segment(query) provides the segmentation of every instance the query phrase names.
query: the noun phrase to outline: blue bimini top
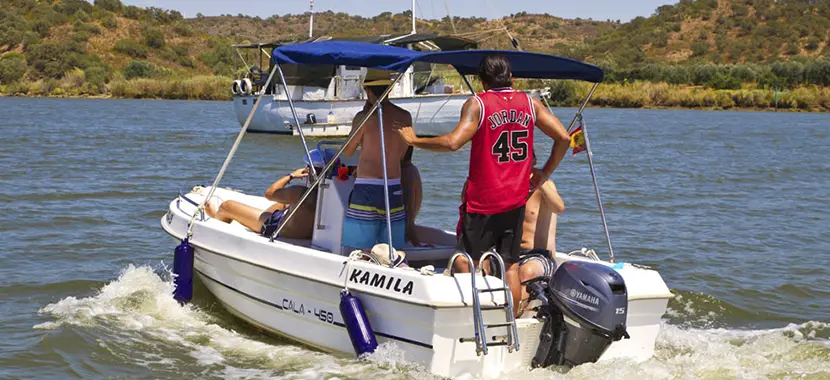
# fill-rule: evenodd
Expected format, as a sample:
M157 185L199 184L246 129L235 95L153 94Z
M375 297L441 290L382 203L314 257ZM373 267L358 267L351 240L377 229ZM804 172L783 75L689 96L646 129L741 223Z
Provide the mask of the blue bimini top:
M518 51L484 50L464 50L440 52L421 52L398 47L360 42L342 41L326 41L279 46L273 50L272 61L278 64L320 65L351 65L399 72L403 72L413 63L417 61L451 65L463 75L477 74L479 64L484 57L491 54L499 54L505 56L511 64L514 78L563 79L579 80L598 83L604 79L603 71L595 66L567 58L546 54Z

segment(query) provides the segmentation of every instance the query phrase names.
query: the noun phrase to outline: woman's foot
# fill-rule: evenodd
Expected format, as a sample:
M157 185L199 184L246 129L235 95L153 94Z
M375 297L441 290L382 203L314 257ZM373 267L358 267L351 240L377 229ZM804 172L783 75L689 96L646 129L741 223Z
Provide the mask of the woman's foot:
M216 196L213 196L205 205L205 211L209 217L213 218L217 218L219 211L221 206L222 200Z

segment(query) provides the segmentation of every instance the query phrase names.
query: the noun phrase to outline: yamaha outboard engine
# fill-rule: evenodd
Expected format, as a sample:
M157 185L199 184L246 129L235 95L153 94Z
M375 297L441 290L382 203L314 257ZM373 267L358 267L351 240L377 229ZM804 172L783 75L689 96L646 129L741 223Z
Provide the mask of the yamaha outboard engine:
M576 261L562 263L550 279L539 278L526 285L530 296L542 302L535 317L544 323L540 337L540 343L532 362L532 367L547 367L551 365L561 365L574 366L588 362L596 362L614 341L629 337L626 331L627 301L627 293L624 281L620 274L604 264Z

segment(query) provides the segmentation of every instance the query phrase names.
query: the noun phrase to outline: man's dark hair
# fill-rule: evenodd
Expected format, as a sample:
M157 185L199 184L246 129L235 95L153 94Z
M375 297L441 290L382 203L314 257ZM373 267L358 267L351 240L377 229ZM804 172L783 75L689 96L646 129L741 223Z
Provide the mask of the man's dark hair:
M507 58L499 54L494 54L483 57L479 67L479 76L481 80L491 88L509 87L512 85L511 76L511 66Z
M365 87L367 91L369 91L377 97L380 98L388 87L387 85L381 85L379 86L367 86Z

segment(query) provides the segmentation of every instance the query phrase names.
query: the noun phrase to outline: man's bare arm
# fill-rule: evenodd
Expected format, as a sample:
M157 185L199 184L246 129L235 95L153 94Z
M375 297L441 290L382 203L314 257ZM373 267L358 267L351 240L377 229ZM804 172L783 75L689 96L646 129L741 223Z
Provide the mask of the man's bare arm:
M362 138L363 134L363 127L357 133L357 134L346 146L343 152L343 156L349 157L353 156L357 149L361 143ZM351 132L349 133L353 133L363 120L365 118L366 112L362 111L357 113L352 123Z
M538 190L542 193L543 200L546 204L550 205L554 213L558 214L562 213L565 209L564 202L558 192L553 181L547 180L542 184Z
M440 136L431 138L418 138L410 126L404 126L398 129L402 136L408 144L419 148L439 152L444 152L455 151L459 149L472 139L478 129L480 116L480 107L477 101L470 97L464 104L462 108L460 121L451 133Z
M293 192L297 192L294 189L302 187L297 186L289 188L285 188L290 182L293 176L294 179L306 177L308 176L308 168L300 168L295 170L288 176L282 177L273 183L265 192L265 198L272 201L284 204L289 204L294 201L296 201L302 194L302 192L294 198Z
M535 125L546 135L552 138L554 142L551 153L542 170L546 177L549 177L558 166L567 152L570 142L570 138L565 128L559 120L551 113L547 109L538 99L532 98L536 114L536 118Z

